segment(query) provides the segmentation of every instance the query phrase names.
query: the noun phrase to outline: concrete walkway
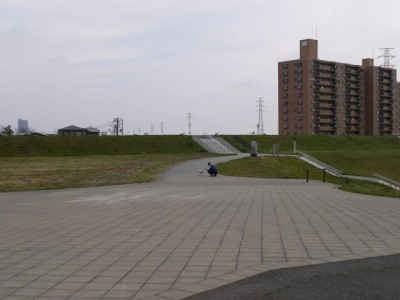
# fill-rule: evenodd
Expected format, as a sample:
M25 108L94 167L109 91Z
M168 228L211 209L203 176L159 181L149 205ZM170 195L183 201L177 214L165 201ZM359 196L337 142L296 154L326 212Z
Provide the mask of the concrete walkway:
M215 178L198 174L197 170L206 168L207 159L180 164L161 174L160 180L155 183L82 189L10 193L0 193L0 299L180 299L254 275L268 270L400 253L400 201L396 199L353 194L340 191L332 185L302 180L270 180L219 176ZM223 157L211 161L216 162L231 159Z

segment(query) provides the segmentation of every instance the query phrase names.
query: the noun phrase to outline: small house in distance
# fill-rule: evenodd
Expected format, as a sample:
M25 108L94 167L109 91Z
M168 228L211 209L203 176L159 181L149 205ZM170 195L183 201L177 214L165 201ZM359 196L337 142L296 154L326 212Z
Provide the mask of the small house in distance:
M67 127L59 129L58 130L58 135L61 136L99 136L100 132L100 130L96 128L90 128L92 127L87 128L83 128L76 126L72 125Z

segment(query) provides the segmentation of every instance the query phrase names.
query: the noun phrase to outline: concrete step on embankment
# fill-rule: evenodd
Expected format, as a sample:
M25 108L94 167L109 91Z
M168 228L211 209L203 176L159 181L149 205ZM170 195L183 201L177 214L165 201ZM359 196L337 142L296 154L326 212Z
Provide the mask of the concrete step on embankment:
M201 136L192 136L193 140L199 144L201 146L208 151L213 153L228 154L236 154L241 152L239 151L220 137L215 137L207 135L203 135Z

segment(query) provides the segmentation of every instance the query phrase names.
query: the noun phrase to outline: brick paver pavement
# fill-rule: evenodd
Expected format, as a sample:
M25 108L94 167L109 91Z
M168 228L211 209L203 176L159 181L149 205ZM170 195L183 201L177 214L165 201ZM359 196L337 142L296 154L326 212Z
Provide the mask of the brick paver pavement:
M342 192L330 184L300 180L268 180L219 176L215 178L197 174L196 170L205 168L206 160L198 160L178 165L163 173L157 182L145 184L66 190L8 193L0 193L0 299L179 299L272 269L375 256L400 252L400 203L398 199L360 195ZM230 159L225 157L213 161Z

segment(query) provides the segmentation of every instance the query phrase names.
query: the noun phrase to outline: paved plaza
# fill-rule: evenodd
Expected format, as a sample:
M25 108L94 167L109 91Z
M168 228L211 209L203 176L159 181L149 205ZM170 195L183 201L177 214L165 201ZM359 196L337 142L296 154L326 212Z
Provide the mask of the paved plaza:
M292 180L259 179L219 176L215 178L198 174L197 170L206 168L207 160L203 159L180 164L162 173L158 181L152 183L93 188L11 193L0 193L0 299L180 299L218 287L270 270L400 253L400 201L396 199L346 193L327 183ZM211 160L215 162L231 159L223 157Z

